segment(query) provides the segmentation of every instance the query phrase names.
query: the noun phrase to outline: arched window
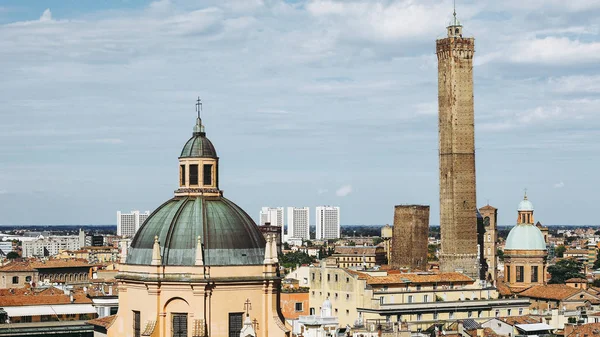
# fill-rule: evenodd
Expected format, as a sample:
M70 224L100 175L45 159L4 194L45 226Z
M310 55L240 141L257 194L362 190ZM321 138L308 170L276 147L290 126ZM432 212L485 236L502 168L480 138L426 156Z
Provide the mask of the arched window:
M19 284L19 277L17 276L13 276L12 279L12 284Z

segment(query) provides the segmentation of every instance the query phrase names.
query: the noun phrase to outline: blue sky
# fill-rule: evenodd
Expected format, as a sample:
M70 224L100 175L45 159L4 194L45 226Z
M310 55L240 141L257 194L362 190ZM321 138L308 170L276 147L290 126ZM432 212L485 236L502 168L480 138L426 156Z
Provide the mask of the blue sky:
M391 224L395 204L418 203L431 205L431 225L439 222L437 139L437 69L434 40L443 37L452 12L452 1L283 1L269 0L211 1L3 1L0 5L0 118L0 224L111 224L117 210L152 210L172 195L177 183L177 157L194 124L195 96L203 97L205 127L221 158L221 189L256 219L261 206L315 206L324 204L341 206L343 224ZM592 211L598 203L600 138L600 50L598 1L458 1L457 13L467 35L476 36L475 76L477 194L480 207L488 202L499 209L499 224L512 224L525 187L536 209L536 219L546 224L597 224Z

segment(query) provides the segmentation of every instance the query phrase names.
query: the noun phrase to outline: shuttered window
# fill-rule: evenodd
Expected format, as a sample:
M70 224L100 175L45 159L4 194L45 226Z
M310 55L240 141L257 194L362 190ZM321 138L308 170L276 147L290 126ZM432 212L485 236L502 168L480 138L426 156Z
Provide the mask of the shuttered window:
M188 337L187 330L187 314L173 314L172 317L172 325L173 337Z
M134 337L140 337L141 335L140 328L141 324L140 319L140 312L138 311L133 311L134 318L133 321L133 325Z
M189 166L189 184L192 185L198 185L198 165L196 164L192 164L190 165Z
M243 318L243 313L229 313L229 337L239 337L242 328Z
M203 167L203 185L212 185L212 165L210 164L204 164Z

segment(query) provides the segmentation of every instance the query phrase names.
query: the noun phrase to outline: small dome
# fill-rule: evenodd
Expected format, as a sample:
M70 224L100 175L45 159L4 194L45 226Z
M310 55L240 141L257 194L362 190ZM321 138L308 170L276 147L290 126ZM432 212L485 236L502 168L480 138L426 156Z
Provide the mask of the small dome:
M505 250L546 250L546 245L543 234L541 232L536 226L529 224L519 224L512 228L506 240Z
M532 211L534 210L533 205L528 199L526 194L523 200L519 203L518 207L518 211Z
M194 132L194 134L186 143L181 151L180 158L217 158L216 151L211 141L206 137L204 132Z
M332 304L329 299L328 297L322 304L322 308L325 309L332 309Z
M266 242L257 226L247 213L228 199L221 197L186 196L170 199L154 211L145 221L132 240L126 261L127 264L142 265L151 265L154 237L158 236L163 265L194 266L197 246L197 237L201 236L204 246L204 264L213 266L236 265L263 265Z

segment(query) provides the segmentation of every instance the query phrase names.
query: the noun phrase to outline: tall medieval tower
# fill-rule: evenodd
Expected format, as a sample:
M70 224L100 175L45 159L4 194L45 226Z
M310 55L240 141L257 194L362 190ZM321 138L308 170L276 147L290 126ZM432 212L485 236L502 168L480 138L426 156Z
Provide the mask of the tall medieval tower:
M462 36L462 27L456 18L456 11L452 22L447 28L448 37L436 40L436 52L438 60L439 145L440 185L440 214L441 236L440 269L445 272L460 271L475 279L479 279L477 229L476 186L475 169L473 80L474 38L466 38Z

